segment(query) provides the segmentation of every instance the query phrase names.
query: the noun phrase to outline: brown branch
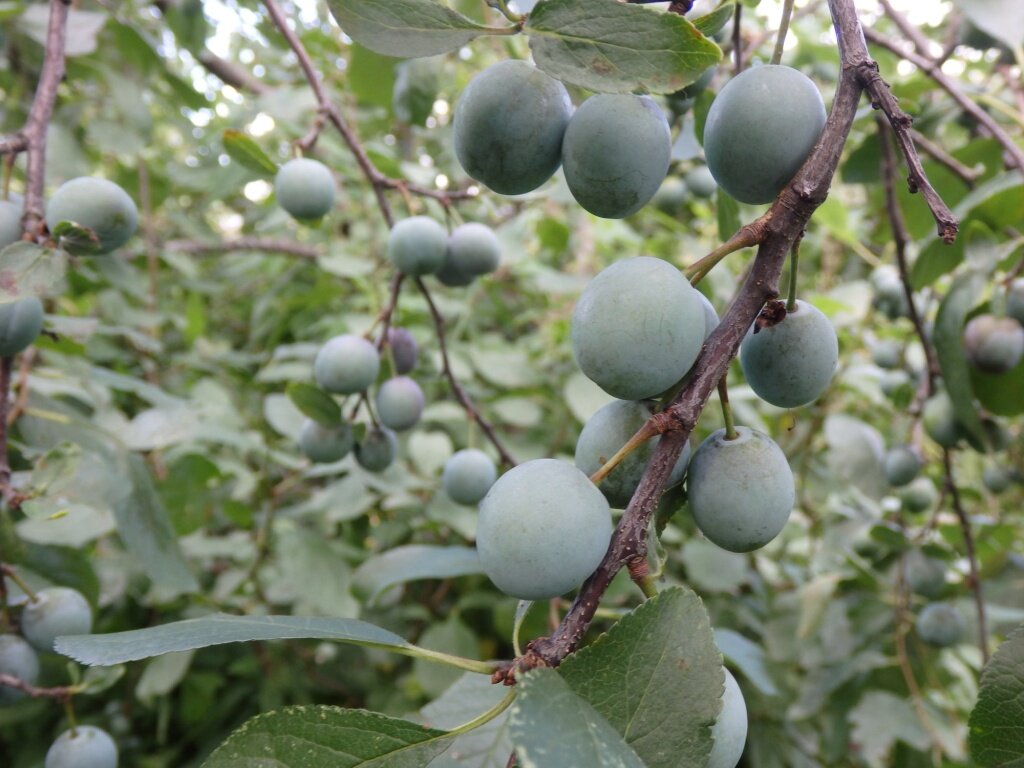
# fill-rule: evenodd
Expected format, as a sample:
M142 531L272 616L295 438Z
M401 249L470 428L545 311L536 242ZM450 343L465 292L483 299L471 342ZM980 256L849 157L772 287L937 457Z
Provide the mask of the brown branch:
M0 358L0 498L8 499L14 494L10 484L11 472L8 454L8 432L10 405L10 389L13 367L13 357Z
M259 95L265 94L271 90L269 86L241 67L219 57L208 50L204 50L198 57L199 63L224 83L240 91L246 91Z
M894 23L902 33L915 47L922 56L933 58L931 51L931 42L918 27L910 23L906 17L894 8L888 0L878 0L885 13Z
M0 136L0 156L4 155L15 154L25 151L28 147L28 141L22 133Z
M734 74L738 74L742 72L744 64L744 47L742 43L742 32L741 27L742 9L743 7L741 3L737 3L735 8L733 22L732 39L733 51L735 59L734 68Z
M400 271L396 271L392 277L389 289L389 297L387 303L383 306L378 315L377 321L381 324L381 330L376 345L378 351L381 351L386 343L394 312L396 308L401 287L406 275Z
M973 188L980 176L981 172L966 165L948 153L940 146L915 129L910 129L910 135L916 145L934 160L955 174L968 186Z
M79 690L72 686L63 686L48 688L36 687L19 678L12 675L0 673L0 687L9 687L21 691L30 697L39 698L52 698L62 700L67 700Z
M319 254L318 249L287 240L252 237L242 237L237 239L218 242L207 242L187 240L174 240L164 244L166 250L197 255L206 255L238 251L257 251L282 254L312 259L318 258Z
M12 426L27 408L29 391L28 382L31 369L37 354L36 348L30 347L21 354L18 377L17 389L18 393L14 403L10 408L6 421L8 429Z

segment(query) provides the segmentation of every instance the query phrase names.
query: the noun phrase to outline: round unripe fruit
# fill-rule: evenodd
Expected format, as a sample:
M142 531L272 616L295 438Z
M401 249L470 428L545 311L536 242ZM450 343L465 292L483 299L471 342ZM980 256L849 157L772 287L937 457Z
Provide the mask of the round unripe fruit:
M303 454L312 461L319 463L331 463L339 461L347 455L353 448L355 443L353 431L349 424L341 424L334 426L326 426L308 418L303 424L299 437L299 445Z
M911 383L911 379L908 373L903 370L886 370L879 380L879 385L882 392L888 396L894 395L899 389L905 386L909 387Z
M893 320L908 314L909 308L905 291L898 271L894 268L886 266L875 269L870 278L874 291L872 303L875 308Z
M1010 317L1016 319L1019 323L1024 324L1024 278L1020 278L1013 281L1010 285L1007 291L1006 302L1006 314Z
M750 386L761 399L782 408L791 408L805 405L816 400L829 385L838 363L838 342L834 328L826 316L811 304L797 300L795 309L787 312L783 320L775 325L758 330L756 323L748 333L741 345L741 367Z
M795 503L795 486L792 473L784 453L767 435L747 427L736 427L738 437L732 440L725 439L725 429L718 430L703 441L690 462L687 484L690 507L698 527L708 539L721 548L734 552L748 552L764 546L778 535L786 524Z
M914 550L907 555L906 564L906 581L912 591L923 596L931 598L937 597L944 591L946 584L945 578L946 566L942 561L927 557L918 551Z
M703 345L705 326L704 311L698 293L674 266L657 258L638 257L617 262L599 273L586 287L574 310L571 332L573 355L583 373L613 397L626 400L640 400L656 396L673 386L691 368Z
M79 591L66 587L54 587L41 590L36 594L36 599L27 603L22 613L21 620L22 634L37 650L52 651L55 638L64 635L90 634L92 627L92 610L85 598Z
M645 402L617 400L602 407L588 419L579 436L575 451L575 466L589 477L604 465L643 425L653 413L653 409ZM598 486L612 507L624 508L632 497L661 437L645 442L626 457ZM681 481L689 459L690 447L686 444L666 483L666 487L672 487Z
M278 204L295 219L313 221L319 220L331 210L336 196L336 185L332 172L321 162L306 158L297 158L289 161L280 167L275 177L274 190Z
M418 360L418 345L411 333L403 328L391 327L388 332L388 342L396 374L407 374L415 368Z
M346 334L334 337L324 344L318 352L314 362L314 376L319 386L329 392L339 394L350 394L363 391L377 379L380 366L380 356L375 346L364 338Z
M118 768L118 750L111 736L101 729L93 726L78 726L73 730L66 731L57 738L48 750L45 761L45 768Z
M928 477L918 477L902 489L899 495L904 508L908 511L913 513L929 511L938 502L938 493L933 482Z
M9 634L0 635L0 673L15 677L31 685L36 683L39 671L39 664L36 652L26 641L17 635ZM0 686L0 706L12 703L24 697L25 694L12 687Z
M499 193L509 195L522 194L536 189L553 175L561 163L562 140L572 112L572 106L566 87L526 61L508 60L493 65L476 75L464 91L455 107L453 121L455 150L458 161L468 175Z
M446 463L443 471L442 482L445 491L450 498L459 504L475 505L485 496L497 478L497 469L489 457L478 449L465 449L455 453Z
M916 450L908 446L897 446L888 451L885 458L884 467L887 480L890 486L899 487L907 485L917 477L922 467L922 461Z
M684 176L684 180L689 190L694 196L707 199L712 197L717 190L718 186L711 172L705 164L694 168L687 172Z
M696 98L707 89L711 82L717 68L713 66L703 72L694 82L680 90L668 95L666 99L669 106L674 114L681 115L691 108Z
M958 443L962 435L962 430L956 418L952 401L947 393L943 391L936 394L926 401L922 410L922 421L925 431L935 442L944 447L951 448Z
M900 365L902 354L902 349L898 342L891 340L881 340L872 347L871 353L872 361L878 366L885 369L893 369Z
M400 271L413 276L420 276L437 272L441 267L445 259L448 237L444 227L434 219L424 216L416 216L399 221L390 232L387 244L387 257Z
M138 213L135 203L121 187L110 181L92 177L80 177L66 182L58 188L49 201L46 208L46 222L51 230L61 222L67 221L92 230L99 240L99 254L108 253L120 247L130 239L137 227Z
M718 314L710 300L701 292L697 291L699 299L704 310L705 320L705 329L704 340L706 341L718 326L720 322Z
M679 212L685 202L688 195L688 189L686 184L680 176L671 175L666 177L652 200L653 204L661 211L668 215L674 215Z
M390 429L382 428L371 428L367 433L362 441L355 446L355 454L357 463L369 472L381 472L393 463L397 454L398 444L397 437Z
M1003 493L1009 488L1011 481L1011 477L1005 470L1000 467L994 466L989 466L984 468L982 476L983 483L988 491L996 495Z
M399 376L387 380L379 387L376 398L377 414L382 424L390 429L400 431L409 429L419 422L424 408L425 400L422 390L415 380L405 376Z
M20 240L23 233L21 221L24 206L11 200L0 200L0 250Z
M986 373L999 374L1005 373L1017 366L1024 355L1024 326L1012 317L997 317L993 315L980 315L968 321L962 338L967 359L975 368Z
M937 647L949 647L959 643L965 630L965 622L959 611L952 605L948 603L931 603L922 610L917 619L916 626L917 632L922 641Z
M562 151L563 169L568 186L577 202L589 212L604 218L624 218L639 210L655 195L665 178L671 161L671 135L667 120L659 107L651 98L626 94L598 94L587 99L572 117L564 136Z
M37 296L29 296L12 302L0 304L0 357L10 357L20 352L32 344L39 335L43 326L43 304Z
M719 92L708 113L704 131L704 147L707 164L718 185L740 202L758 204L771 202L802 166L820 136L826 121L824 102L815 84L799 71L782 65L767 65L748 69L730 80Z
M520 464L498 479L480 504L477 534L477 548L483 569L497 587L510 596L525 600L540 600L559 596L576 587L596 569L606 552L612 532L611 513L606 499L584 474L570 464L552 459L539 459Z
M448 239L446 253L443 263L437 274L438 279L447 285L456 286L469 284L475 277L495 271L500 263L501 249L498 238L490 227L479 223L467 223L456 228Z
M748 717L744 697L735 679L728 669L724 669L725 679L722 710L712 728L713 746L706 765L707 768L735 768L738 764L745 746L748 727Z

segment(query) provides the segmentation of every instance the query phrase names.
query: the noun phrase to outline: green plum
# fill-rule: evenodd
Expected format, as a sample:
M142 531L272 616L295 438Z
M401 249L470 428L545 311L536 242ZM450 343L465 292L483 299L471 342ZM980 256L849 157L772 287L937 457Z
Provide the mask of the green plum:
M44 315L42 302L35 296L30 296L0 305L0 357L10 357L20 352L32 344L42 331Z
M462 505L475 505L482 500L497 479L497 470L493 461L484 453L477 449L465 449L457 452L447 460L443 471L442 482L445 491L452 500Z
M384 381L378 389L376 397L377 414L382 424L392 430L403 431L411 428L419 422L424 408L425 400L423 392L416 381L406 376L399 376Z
M387 244L387 257L396 268L409 275L418 276L436 273L443 265L447 249L448 236L443 226L428 216L416 216L399 221L390 232Z
M893 396L901 389L905 387L910 387L912 383L910 376L905 370L885 370L879 380L879 385L882 392L887 396Z
M23 210L23 204L12 200L0 200L0 250L20 240L23 233L21 221Z
M909 303L898 270L888 265L876 269L871 276L871 283L874 289L872 303L875 308L892 320L909 315Z
M939 445L948 448L954 447L960 440L963 435L963 430L956 417L952 401L946 391L939 391L925 402L922 412L922 421L925 432Z
M996 495L1002 494L1008 489L1012 481L1010 474L1005 469L990 464L983 469L982 478L983 483L987 490Z
M1013 317L999 317L988 314L973 317L964 328L963 339L964 351L969 363L977 369L985 373L998 374L1006 373L1016 367L1024 356L1024 326Z
M10 675L33 686L37 681L39 672L39 661L35 650L22 638L13 634L2 634L0 638L0 674ZM10 704L23 698L25 694L14 688L0 685L0 706Z
M294 218L301 221L318 221L328 213L334 204L337 190L334 177L329 168L321 162L307 158L297 158L284 163L277 172L274 184L275 195L279 205Z
M80 725L61 734L50 747L46 755L44 768L118 768L118 751L115 743L107 732L97 727L86 725Z
M93 620L91 607L83 595L75 589L64 587L52 587L38 591L35 599L28 602L23 610L21 618L21 628L26 639L37 649L43 651L52 651L55 638L62 635L90 634Z
M664 213L671 216L676 215L682 208L688 196L688 188L683 179L675 175L668 175L652 199L654 206Z
M501 249L497 236L490 227L479 223L467 223L455 228L449 237L444 261L436 276L443 283L450 286L460 286L467 285L478 276L495 271L500 263Z
M724 669L725 676L722 708L712 728L714 743L705 768L736 768L744 751L748 728L748 716L744 697L734 677L728 669Z
M314 375L319 386L329 392L339 394L351 394L363 391L377 379L380 366L380 356L375 346L364 338L346 334L334 337L324 344L318 352L314 362Z
M938 493L932 480L922 476L915 479L901 489L899 496L904 508L913 513L929 511L934 507L938 500Z
M125 244L136 231L138 220L138 212L134 202L121 186L107 180L91 177L79 177L66 182L56 190L46 206L46 221L51 231L61 222L70 222L93 231L98 239L98 254L105 254L115 250Z
M929 598L937 598L946 588L946 565L940 560L928 557L917 550L913 550L907 554L905 566L907 584L913 592Z
M341 460L353 449L355 442L353 430L349 424L339 424L335 426L326 426L308 418L303 424L299 436L299 443L300 449L305 456L314 462L321 463L333 463Z
M923 463L919 454L912 446L896 446L888 451L885 458L884 467L888 483L893 487L901 487L907 485L917 477L922 467Z
M388 330L387 340L396 373L400 375L409 373L415 368L418 361L418 345L411 333L404 328L392 327Z
M871 350L872 361L881 368L886 369L895 369L901 364L902 356L902 348L900 344L893 340L885 339L875 343Z
M1006 314L1024 325L1024 278L1018 278L1011 282L1007 290L1006 301Z
M696 197L707 199L713 197L718 188L717 182L706 165L699 165L686 172L684 176L684 180L690 192Z
M666 96L667 103L671 111L677 116L682 115L692 107L697 97L707 89L711 82L716 71L716 67L712 66L706 70L691 84L677 91Z
M397 436L390 429L376 427L368 430L362 441L355 446L355 457L360 466L368 471L376 473L384 471L393 463L397 454L398 446Z
M720 323L720 319L717 312L710 300L702 293L698 291L698 297L704 310L705 318L705 331L704 340L707 340Z
M928 604L917 617L916 628L920 639L930 645L940 648L954 646L960 642L966 629L966 624L963 617L955 607L948 603L937 602Z

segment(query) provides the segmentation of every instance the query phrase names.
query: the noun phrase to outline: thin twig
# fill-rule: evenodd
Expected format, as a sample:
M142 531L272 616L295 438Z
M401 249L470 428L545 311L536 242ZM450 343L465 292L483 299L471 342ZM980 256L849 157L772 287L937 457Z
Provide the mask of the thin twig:
M256 251L281 254L312 259L317 258L320 254L316 248L300 244L290 240L253 237L243 237L235 239L216 242L208 242L188 240L173 240L164 244L164 248L170 251L199 255L207 255L238 251Z
M737 2L734 13L732 36L733 51L735 60L734 74L738 74L743 71L744 61L744 48L742 42L741 20L743 4Z
M13 492L10 484L11 476L11 471L8 454L8 418L10 407L10 389L13 366L13 357L0 358L0 498L9 499Z
M28 383L31 370L37 355L36 347L31 347L21 353L17 386L17 396L7 415L6 421L8 429L17 421L27 408L29 391Z
M72 686L63 686L47 688L43 688L34 686L21 679L9 674L0 674L0 687L9 687L20 691L31 697L38 698L52 698L62 700L66 700L77 692L76 688Z
M915 129L911 129L910 134L915 144L933 159L958 176L968 186L973 188L982 173L978 170L970 168L947 152L939 145Z

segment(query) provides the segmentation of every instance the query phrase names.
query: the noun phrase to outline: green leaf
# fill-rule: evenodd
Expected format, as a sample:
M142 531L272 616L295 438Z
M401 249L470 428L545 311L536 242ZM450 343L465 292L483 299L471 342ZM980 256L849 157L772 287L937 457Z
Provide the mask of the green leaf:
M385 3L378 0L328 0L328 7L342 30L356 42L377 53L402 58L424 57L448 52L460 48L479 36L494 32L434 0L389 0Z
M253 139L240 131L228 129L223 132L223 142L225 150L230 157L244 167L261 175L269 177L275 175L278 170L277 166Z
M102 247L99 237L94 230L69 221L61 221L51 228L51 233L56 239L61 249L68 253L76 255L94 255L100 252Z
M1019 627L997 650L981 676L978 700L969 720L969 746L974 762L983 768L998 766L1005 768L1024 768L1024 627Z
M465 673L437 699L422 708L417 719L431 728L452 729L470 721L481 713L495 708L504 697L507 689L492 684L488 678L470 673ZM508 729L508 711L488 722L459 735L452 744L449 755L459 755L457 764L463 768L505 768L508 757L513 748Z
M735 631L727 629L716 629L714 633L715 642L726 658L739 669L742 674L766 696L775 696L780 695L778 689L770 676L766 667L766 655L764 650L761 646Z
M355 572L353 582L356 591L367 596L367 601L371 603L390 587L410 581L425 579L445 579L466 575L483 573L475 548L456 546L407 545L399 547L367 560Z
M970 22L1011 49L1024 44L1024 15L1020 11L1019 0L955 0L955 4L966 15Z
M390 107L395 78L396 59L378 54L360 45L354 44L346 74L349 83L360 104L386 107Z
M1024 413L1024 397L1020 397L1024 389L1024 359L1015 367L1004 374L990 374L979 371L972 367L970 371L972 389L982 406L994 415L1012 417Z
M695 81L707 68L718 63L722 54L717 45L708 39L690 22L678 14L658 12L638 6L620 3L615 0L541 0L530 15L524 31L530 36L530 46L538 66L554 77L592 91L626 93L637 91L656 93L672 93Z
M320 766L335 768L420 768L448 748L453 737L444 731L433 730L411 722L371 712L327 706L295 706L252 718L235 731L203 764L203 768L316 768Z
M721 705L724 681L720 650L716 647L708 616L699 597L690 590L670 588L644 603L616 623L604 636L563 662L558 671L575 693L587 701L619 732L648 768L678 768L704 764L712 746L711 725L716 721ZM660 727L668 721L672 728Z
M50 249L29 242L18 242L0 250L0 301L9 301L35 294L40 295L46 294L63 278L67 264L67 257L62 251Z
M340 406L329 394L310 384L295 382L288 385L286 393L293 403L303 414L317 422L325 425L332 426L340 424L342 420L342 414Z
M920 750L926 749L932 741L921 725L912 705L908 700L886 691L868 691L849 715L852 727L851 740L858 745L861 757L870 765L893 765L889 759L897 740Z
M728 2L724 2L711 12L694 20L693 25L703 34L709 37L719 32L723 29L733 16L735 12L735 3Z
M510 715L510 729L520 763L531 768L565 768L569 766L586 766L590 768L644 768L644 763L600 713L572 690L558 672L548 669L538 669L521 676L517 685L518 694ZM617 697L627 692L621 689L615 692ZM642 694L643 686L638 685L636 690Z

